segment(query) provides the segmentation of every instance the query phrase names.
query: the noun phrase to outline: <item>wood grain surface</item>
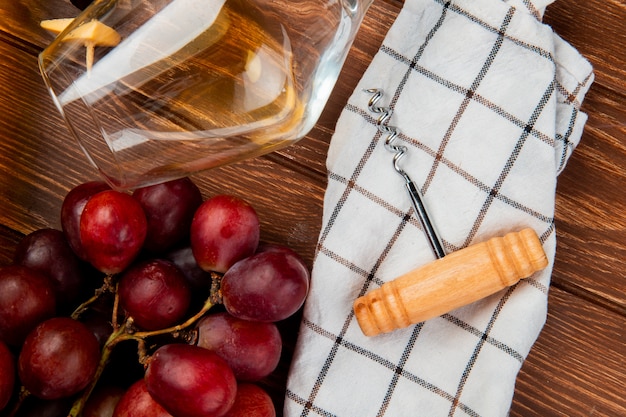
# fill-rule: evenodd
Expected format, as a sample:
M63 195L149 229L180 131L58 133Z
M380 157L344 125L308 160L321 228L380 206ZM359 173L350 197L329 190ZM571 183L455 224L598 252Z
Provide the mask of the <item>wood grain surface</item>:
M589 117L581 142L559 179L556 199L557 253L550 293L548 320L519 374L510 416L626 416L626 192L626 3L622 0L557 0L548 7L544 21L589 59L594 66L596 79L582 107ZM62 199L72 187L97 176L71 138L40 79L36 56L53 38L38 26L41 20L76 15L76 9L66 0L0 0L0 265L11 264L14 247L24 235L42 227L60 228L59 216ZM194 176L205 197L225 191L246 198L258 211L262 224L262 240L291 245L311 266L319 230L326 182L325 158L336 119L404 3L394 0L376 0L370 9L326 108L315 128L301 142L279 152ZM286 376L298 327L297 317L280 325L287 345L278 371L266 382L280 411Z

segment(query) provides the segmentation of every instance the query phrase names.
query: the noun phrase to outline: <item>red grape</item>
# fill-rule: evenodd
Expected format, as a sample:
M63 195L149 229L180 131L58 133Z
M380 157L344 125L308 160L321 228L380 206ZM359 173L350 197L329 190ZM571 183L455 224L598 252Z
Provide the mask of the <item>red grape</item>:
M80 219L84 208L88 200L94 195L102 191L111 189L105 182L97 181L93 181L78 185L71 190L64 198L61 209L61 223L62 229L67 239L68 243L78 257L87 262L87 256L83 248L80 236Z
M0 268L0 339L9 345L18 346L23 342L29 332L39 323L54 316L56 312L55 292L51 280L46 276L28 267L17 265L13 265Z
M161 405L154 400L146 388L146 383L142 378L128 388L118 403L113 413L113 417L173 417Z
M234 404L224 417L276 417L276 411L270 396L260 387L251 383L240 383L237 388L237 393Z
M282 348L282 341L278 329L274 323L264 322L255 322L234 317L227 313L221 312L203 317L197 324L198 336L197 345L215 352L219 355L229 364L238 380L243 381L257 381L268 375L275 370L279 362Z
M197 346L181 344L169 344L161 347L156 351L149 362L145 376L147 389L154 399L173 415L188 417L223 416L233 405L236 393L236 380L232 371L223 359L215 353Z
M165 260L155 259L137 264L126 271L120 280L118 290L121 307L132 317L136 326L144 330L155 330L168 327L178 322L186 313L190 305L191 293L183 273L172 263Z
M141 204L146 214L148 225L147 236L143 247L152 253L163 253L188 238L192 220L195 212L202 202L202 196L198 187L188 178L180 179L137 189L133 195Z
M192 222L190 234L192 251L198 263L203 270L224 273L236 262L254 253L259 243L260 231L260 226L258 217L252 206L243 200L233 196L223 195L218 195L204 202L197 210Z
M173 417L163 407L156 402L148 392L146 388L145 380L141 379L131 385L121 398L114 410L113 417Z
M285 251L274 251L270 250L258 253L238 262L224 274L221 286L224 306L229 313L242 319L273 322L285 319L292 315L302 306L308 292L309 282L309 273L301 259Z
M2 410L8 403L12 396L15 383L16 370L15 367L15 358L6 344L0 339L0 410Z
M48 228L35 230L20 241L14 253L14 263L23 265L39 271L50 278L55 288L58 307L71 305L77 300L82 288L83 280L81 265L79 259L74 253L68 243L62 231Z
M145 214L139 202L130 195L112 190L101 192L91 197L87 202L81 216L80 223L80 237L89 262L100 271L109 274L119 273L125 269L135 258L141 249L147 233L147 222Z
M31 331L25 340L18 359L18 375L25 388L38 398L47 399L54 399L65 398L77 393L86 387L94 376L100 359L100 349L95 336L84 324L67 317L55 317L41 323Z
M121 387L110 385L105 385L103 386L98 386L91 394L85 404L82 413L82 417L112 417L116 406L126 391Z

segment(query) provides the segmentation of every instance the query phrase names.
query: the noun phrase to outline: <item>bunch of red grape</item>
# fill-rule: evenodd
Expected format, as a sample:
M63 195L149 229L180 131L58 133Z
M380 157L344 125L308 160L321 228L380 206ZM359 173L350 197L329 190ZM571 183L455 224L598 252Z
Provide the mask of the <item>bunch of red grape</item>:
M277 415L271 397L258 383L277 369L283 345L276 323L291 316L303 305L309 286L309 271L300 256L286 246L260 243L260 223L254 208L236 196L218 195L203 201L200 190L188 177L135 190L132 194L114 190L102 182L81 183L66 195L61 210L62 230L40 229L26 236L17 246L13 265L0 267L0 416L164 416L184 417L229 416L265 417Z

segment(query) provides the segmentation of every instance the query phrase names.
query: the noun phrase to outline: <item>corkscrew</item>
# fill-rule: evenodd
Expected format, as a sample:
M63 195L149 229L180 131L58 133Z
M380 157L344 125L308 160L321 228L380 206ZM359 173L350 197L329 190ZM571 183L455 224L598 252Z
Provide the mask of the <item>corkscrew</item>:
M365 335L372 336L427 320L479 300L515 283L548 266L548 260L536 232L530 227L476 244L446 255L440 238L423 203L421 193L398 162L406 155L407 147L396 143L400 131L389 123L392 113L392 108L377 105L384 93L378 89L367 89L372 95L368 103L368 110L380 115L376 121L378 130L387 135L383 146L393 154L393 167L402 177L413 207L437 259L388 282L356 299L353 308L358 324Z
M409 176L401 167L399 162L405 155L407 151L407 146L396 144L399 134L399 130L394 126L388 124L394 110L389 107L382 107L377 105L383 95L383 91L379 89L367 89L366 92L373 94L368 103L368 109L372 112L380 115L376 121L376 126L380 132L387 135L384 142L385 149L394 154L392 161L395 171L403 178L405 187L417 217L425 233L433 252L437 258L442 258L446 254L440 237L432 222L421 193L415 184Z

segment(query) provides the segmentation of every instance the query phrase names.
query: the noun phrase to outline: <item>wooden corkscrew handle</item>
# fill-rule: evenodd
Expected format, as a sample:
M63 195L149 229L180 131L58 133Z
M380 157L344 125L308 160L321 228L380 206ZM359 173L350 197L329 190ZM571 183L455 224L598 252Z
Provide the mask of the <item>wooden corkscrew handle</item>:
M407 273L358 298L353 305L356 318L364 334L371 336L401 328L433 318L493 294L548 266L548 260L538 237L533 229L528 228L464 248Z

